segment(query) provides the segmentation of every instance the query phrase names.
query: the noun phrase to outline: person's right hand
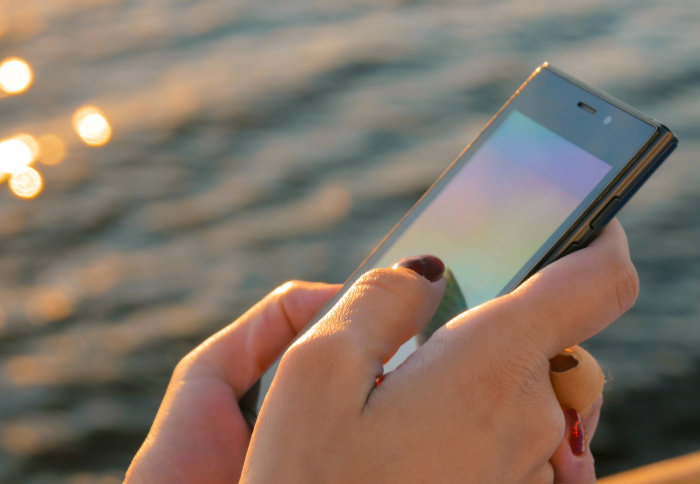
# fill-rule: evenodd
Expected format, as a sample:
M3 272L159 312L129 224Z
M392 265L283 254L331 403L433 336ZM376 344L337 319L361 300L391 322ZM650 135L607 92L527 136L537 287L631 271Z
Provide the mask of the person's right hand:
M549 379L549 360L565 348L575 345L602 330L633 304L639 288L622 227L614 220L588 248L582 249L544 268L513 292L465 312L449 322L377 386L384 362L429 320L442 294L444 279L432 282L405 268L373 270L361 277L339 303L285 354L256 424L240 482L258 483L359 482L384 482L555 483L579 484L596 482L587 438L583 439L581 456L561 443L569 442L572 424L558 403ZM580 473L557 468L571 463Z

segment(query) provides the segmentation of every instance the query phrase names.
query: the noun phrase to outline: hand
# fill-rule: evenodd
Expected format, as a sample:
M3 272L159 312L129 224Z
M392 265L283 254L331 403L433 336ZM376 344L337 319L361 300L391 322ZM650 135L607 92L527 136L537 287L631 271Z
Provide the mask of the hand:
M257 381L264 371L279 355L295 336L338 290L341 286L301 282L290 282L275 290L233 323L207 340L188 355L177 365L153 425L146 440L134 459L126 475L126 482L163 483L195 482L208 483L238 483L251 433L238 407L238 400Z
M548 266L511 293L462 313L441 329L377 386L382 366L406 340L428 321L441 296L444 280L430 282L409 269L378 269L363 275L339 303L285 353L256 425L244 466L242 482L414 482L557 483L595 483L591 454L584 436L581 456L574 455L569 438L574 425L557 401L549 377L550 359L563 350L596 334L626 311L635 301L639 285L621 226L614 220L591 245Z

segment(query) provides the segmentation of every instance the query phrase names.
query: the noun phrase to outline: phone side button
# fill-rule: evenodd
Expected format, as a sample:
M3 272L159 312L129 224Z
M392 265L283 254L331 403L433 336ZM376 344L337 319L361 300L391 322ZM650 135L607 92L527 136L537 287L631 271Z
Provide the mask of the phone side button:
M563 257L581 248L581 246L579 242L575 241L571 243L567 246L567 247L563 252L560 257Z
M590 228L595 231L601 228L608 223L610 219L614 216L618 209L620 204L620 197L616 196L610 200L604 208L600 211L590 223Z

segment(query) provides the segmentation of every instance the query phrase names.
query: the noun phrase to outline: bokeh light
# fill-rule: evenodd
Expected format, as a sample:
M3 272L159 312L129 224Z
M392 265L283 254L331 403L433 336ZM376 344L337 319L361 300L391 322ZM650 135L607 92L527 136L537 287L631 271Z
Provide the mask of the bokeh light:
M0 89L8 94L19 94L26 91L31 85L33 81L33 73L29 64L25 60L15 57L4 59L0 66Z
M0 173L5 174L10 174L22 172L35 161L39 153L39 143L30 135L22 133L1 141L0 142Z
M41 191L43 187L43 180L39 172L27 165L24 170L12 173L9 182L9 186L12 192L18 197L27 199L36 197Z
M0 442L5 451L18 456L42 455L46 450L65 443L73 437L75 432L67 414L59 412L46 412L46 413L23 418L8 419L0 430Z
M66 484L121 484L123 481L119 478L114 476L108 475L99 475L87 473L78 473L70 476L66 482Z
M103 146L111 140L112 130L111 125L101 110L94 106L84 106L77 110L74 115L72 124L75 131L85 144L91 146Z
M36 451L39 446L39 441L40 437L30 425L9 423L5 425L0 433L0 440L3 444L3 448L13 454L18 455L29 455Z
M68 292L58 287L38 287L27 301L26 306L26 312L32 322L38 325L53 323L62 320L67 317L73 312L74 308L73 300Z
M46 165L56 165L61 163L64 159L66 155L66 145L62 138L54 134L47 134L39 137L38 141L40 148L40 152L39 161Z
M30 164L34 162L38 158L40 151L40 147L38 142L35 137L29 134L25 133L21 133L13 136L13 138L26 146L29 150L31 154L31 159Z

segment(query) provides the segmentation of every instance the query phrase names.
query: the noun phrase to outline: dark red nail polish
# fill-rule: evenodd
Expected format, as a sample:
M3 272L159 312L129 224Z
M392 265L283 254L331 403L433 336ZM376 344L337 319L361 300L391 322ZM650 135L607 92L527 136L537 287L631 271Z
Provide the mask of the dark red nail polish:
M577 411L572 409L567 411L568 415L567 422L570 427L569 441L572 452L575 456L582 456L585 452L585 444L584 429L582 421Z
M444 263L437 257L430 255L420 255L422 256L408 257L403 259L396 263L393 267L401 267L409 269L413 271L432 282L439 280L443 275L445 268Z

